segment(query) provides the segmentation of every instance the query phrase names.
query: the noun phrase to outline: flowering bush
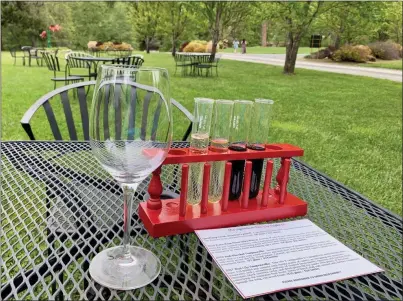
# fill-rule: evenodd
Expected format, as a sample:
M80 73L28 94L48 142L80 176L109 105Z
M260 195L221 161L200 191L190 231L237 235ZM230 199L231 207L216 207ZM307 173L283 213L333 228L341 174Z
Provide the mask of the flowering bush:
M368 46L360 45L355 46L349 45L344 45L339 49L332 55L332 59L335 61L342 61L355 62L362 63L372 59L371 50Z

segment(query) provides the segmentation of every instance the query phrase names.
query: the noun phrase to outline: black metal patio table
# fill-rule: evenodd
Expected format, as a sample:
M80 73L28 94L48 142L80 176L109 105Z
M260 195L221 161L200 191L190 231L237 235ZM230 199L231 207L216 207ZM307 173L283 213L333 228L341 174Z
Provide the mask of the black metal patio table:
M82 61L86 61L89 62L94 65L94 70L96 74L98 71L98 66L101 62L103 64L108 63L112 63L112 62L117 60L119 58L113 57L95 57L89 56L91 57L74 57L74 59Z
M103 299L124 300L132 299L159 300L207 299L232 300L241 298L228 280L223 275L194 234L180 235L157 239L149 237L135 213L133 217L132 243L152 250L162 261L161 274L153 283L143 288L125 292L106 289L94 282L89 275L88 266L92 257L104 248L119 244L122 236L122 202L119 187L99 165L92 155L88 142L40 141L16 141L1 143L2 170L1 175L1 300L39 300ZM256 298L261 300L284 299L368 300L379 299L392 299L399 300L403 299L402 274L402 219L298 160L294 160L288 190L310 203L308 218L336 238L387 272L332 283L290 290ZM179 187L180 169L173 166L164 166L161 176L165 189L176 192ZM137 197L139 201L144 199L149 179L139 185ZM187 147L186 142L176 142L172 147Z

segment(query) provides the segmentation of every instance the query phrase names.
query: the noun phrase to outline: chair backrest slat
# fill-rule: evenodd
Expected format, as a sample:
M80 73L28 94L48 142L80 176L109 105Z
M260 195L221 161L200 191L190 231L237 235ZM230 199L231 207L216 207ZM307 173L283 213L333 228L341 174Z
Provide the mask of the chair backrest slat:
M56 140L62 140L62 138L54 113L49 101L48 101L43 104L43 106L44 108L53 134Z
M121 84L116 84L114 88L114 98L115 118L115 139L117 140L121 140L122 124L121 120L122 116L121 107L121 100L120 102L121 95L121 91L122 87Z
M77 89L77 93L80 107L80 111L82 123L82 128L84 136L84 140L89 140L89 118L87 102L85 87L78 87Z
M161 111L161 109L163 102L163 100L160 96L159 98L159 102L158 102L156 110L154 116L152 129L151 134L151 139L153 142L156 138L156 134L158 127L158 123Z
M69 133L70 139L71 140L77 140L77 135L74 122L69 99L68 95L68 91L63 91L65 92L60 93L60 95L64 111L66 121Z
M104 138L105 140L110 138L109 129L109 124L108 111L109 101L110 85L106 85L105 87L103 107L104 111L103 112L103 122L104 134Z
M130 92L130 110L129 114L128 131L128 140L133 140L135 135L135 120L136 110L137 96L136 87L134 86L132 86Z
M150 103L152 96L152 92L148 92L145 96L144 98L143 107L143 114L142 118L141 131L140 138L143 140L145 140L147 127L148 111Z

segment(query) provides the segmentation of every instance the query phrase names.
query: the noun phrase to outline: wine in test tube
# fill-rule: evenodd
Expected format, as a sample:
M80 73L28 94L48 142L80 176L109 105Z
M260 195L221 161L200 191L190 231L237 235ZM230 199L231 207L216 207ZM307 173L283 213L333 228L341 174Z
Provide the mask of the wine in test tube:
M192 125L192 129L190 145L190 152L197 154L204 154L208 152L208 148L210 132L214 103L214 99L202 98L195 98L194 109L194 117ZM203 177L203 169L204 163L193 163L189 165L188 191L187 198L187 202L194 205L199 204L201 200Z
M234 102L230 100L216 100L215 104L214 117L213 130L211 136L210 150L216 152L227 152L228 150L230 131L231 126ZM226 161L216 161L211 163L211 171L209 193L209 197L208 195L209 202L215 203L220 201L222 197L225 165Z
M241 152L246 151L247 147L249 130L250 126L250 122L252 117L253 102L246 100L235 100L234 103L233 115L230 132L230 140L229 149L235 151ZM230 184L229 200L232 201L239 199L242 189L244 170L245 164L245 160L236 160L232 161L232 168Z
M268 142L270 120L271 120L273 100L267 99L255 99L253 111L253 117L251 121L249 136L248 148L258 151L262 151L265 150L265 146ZM249 194L250 199L254 198L258 195L259 191L264 160L262 159L252 159L252 165L251 184Z

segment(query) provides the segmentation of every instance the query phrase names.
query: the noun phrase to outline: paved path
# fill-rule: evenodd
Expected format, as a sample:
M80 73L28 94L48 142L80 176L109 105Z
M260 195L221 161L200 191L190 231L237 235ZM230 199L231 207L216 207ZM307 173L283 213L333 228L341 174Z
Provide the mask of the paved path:
M402 82L402 70L397 70L382 68L361 67L341 65L328 63L311 62L307 60L297 60L296 64L296 68L302 68L321 71L345 74L365 76ZM267 64L279 66L284 66L285 56L284 54L228 54L226 53L222 55L222 59L227 59L250 62ZM304 57L304 54L297 56L300 58Z

